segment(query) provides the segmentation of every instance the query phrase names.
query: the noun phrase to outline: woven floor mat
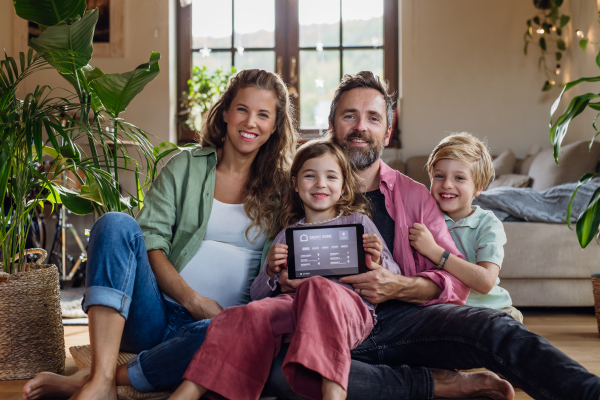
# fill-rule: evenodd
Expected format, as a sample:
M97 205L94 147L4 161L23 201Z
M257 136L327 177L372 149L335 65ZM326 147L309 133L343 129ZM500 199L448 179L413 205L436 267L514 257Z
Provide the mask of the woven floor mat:
M127 386L117 386L117 395L119 400L136 400L140 399L151 400L163 400L168 398L172 392L166 391L162 391L143 393L136 391L133 387ZM75 346L68 348L75 362L79 369L90 366L91 364L91 354L89 345L84 346ZM117 364L119 365L127 363L129 359L135 356L135 354L119 352L118 360Z

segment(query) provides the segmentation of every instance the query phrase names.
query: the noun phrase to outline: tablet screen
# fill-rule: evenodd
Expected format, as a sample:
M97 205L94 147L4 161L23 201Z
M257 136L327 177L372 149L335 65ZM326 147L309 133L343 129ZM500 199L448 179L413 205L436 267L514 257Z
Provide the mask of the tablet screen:
M362 238L362 225L360 225L361 230L360 237L357 233L357 225L347 225L345 226L332 226L309 228L291 229L291 235L293 239L293 254L288 254L294 258L293 266L296 278L305 278L313 276L339 276L355 274L362 272L359 268L360 263L358 242L358 238ZM362 250L362 239L360 244Z

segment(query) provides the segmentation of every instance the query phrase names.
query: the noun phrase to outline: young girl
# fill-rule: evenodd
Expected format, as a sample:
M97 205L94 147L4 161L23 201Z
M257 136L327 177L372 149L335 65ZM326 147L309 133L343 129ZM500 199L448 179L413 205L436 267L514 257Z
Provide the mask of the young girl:
M291 343L282 368L293 390L302 395L314 399L345 399L350 365L350 350L358 346L369 334L375 322L375 306L365 301L348 285L339 284L336 280L316 276L301 281L296 293L269 297L275 289L279 272L286 267L287 251L284 228L275 238L261 273L252 285L251 295L254 302L247 305L227 309L212 320L204 344L194 357L184 376L185 380L170 399L197 399L209 391L229 399L258 399L269 374L273 358L278 354L282 340ZM383 267L395 273L400 273L374 224L365 214L367 210L366 199L358 193L360 179L351 166L342 150L330 141L309 141L298 150L291 168L292 184L278 222L280 228L310 225L318 226L362 223L364 227L363 245L367 253L367 266L373 269Z

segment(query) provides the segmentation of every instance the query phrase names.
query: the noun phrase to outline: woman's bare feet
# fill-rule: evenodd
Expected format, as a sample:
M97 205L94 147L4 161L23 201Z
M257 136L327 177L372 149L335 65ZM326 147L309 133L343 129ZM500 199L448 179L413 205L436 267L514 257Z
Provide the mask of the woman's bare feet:
M52 397L70 397L88 380L91 368L87 367L80 370L73 375L69 376L64 376L46 372L41 372L34 378L26 383L23 389L23 398L29 400L34 400Z
M469 373L437 369L431 369L434 379L434 396L444 398L465 398L486 396L496 400L513 400L515 395L512 385L507 381L502 379L497 375L489 371Z
M327 379L323 377L322 390L323 400L345 400L347 396L347 392L343 388L342 386L335 382Z
M117 400L116 386L114 378L107 378L99 376L90 376L90 378L85 382L83 386L73 394L70 400Z

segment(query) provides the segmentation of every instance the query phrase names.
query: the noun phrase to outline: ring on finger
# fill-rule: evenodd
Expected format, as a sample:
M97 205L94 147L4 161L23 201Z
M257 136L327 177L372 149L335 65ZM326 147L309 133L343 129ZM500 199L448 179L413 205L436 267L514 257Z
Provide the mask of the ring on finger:
M362 287L359 291L359 296L363 297L362 296L362 289L363 291Z

